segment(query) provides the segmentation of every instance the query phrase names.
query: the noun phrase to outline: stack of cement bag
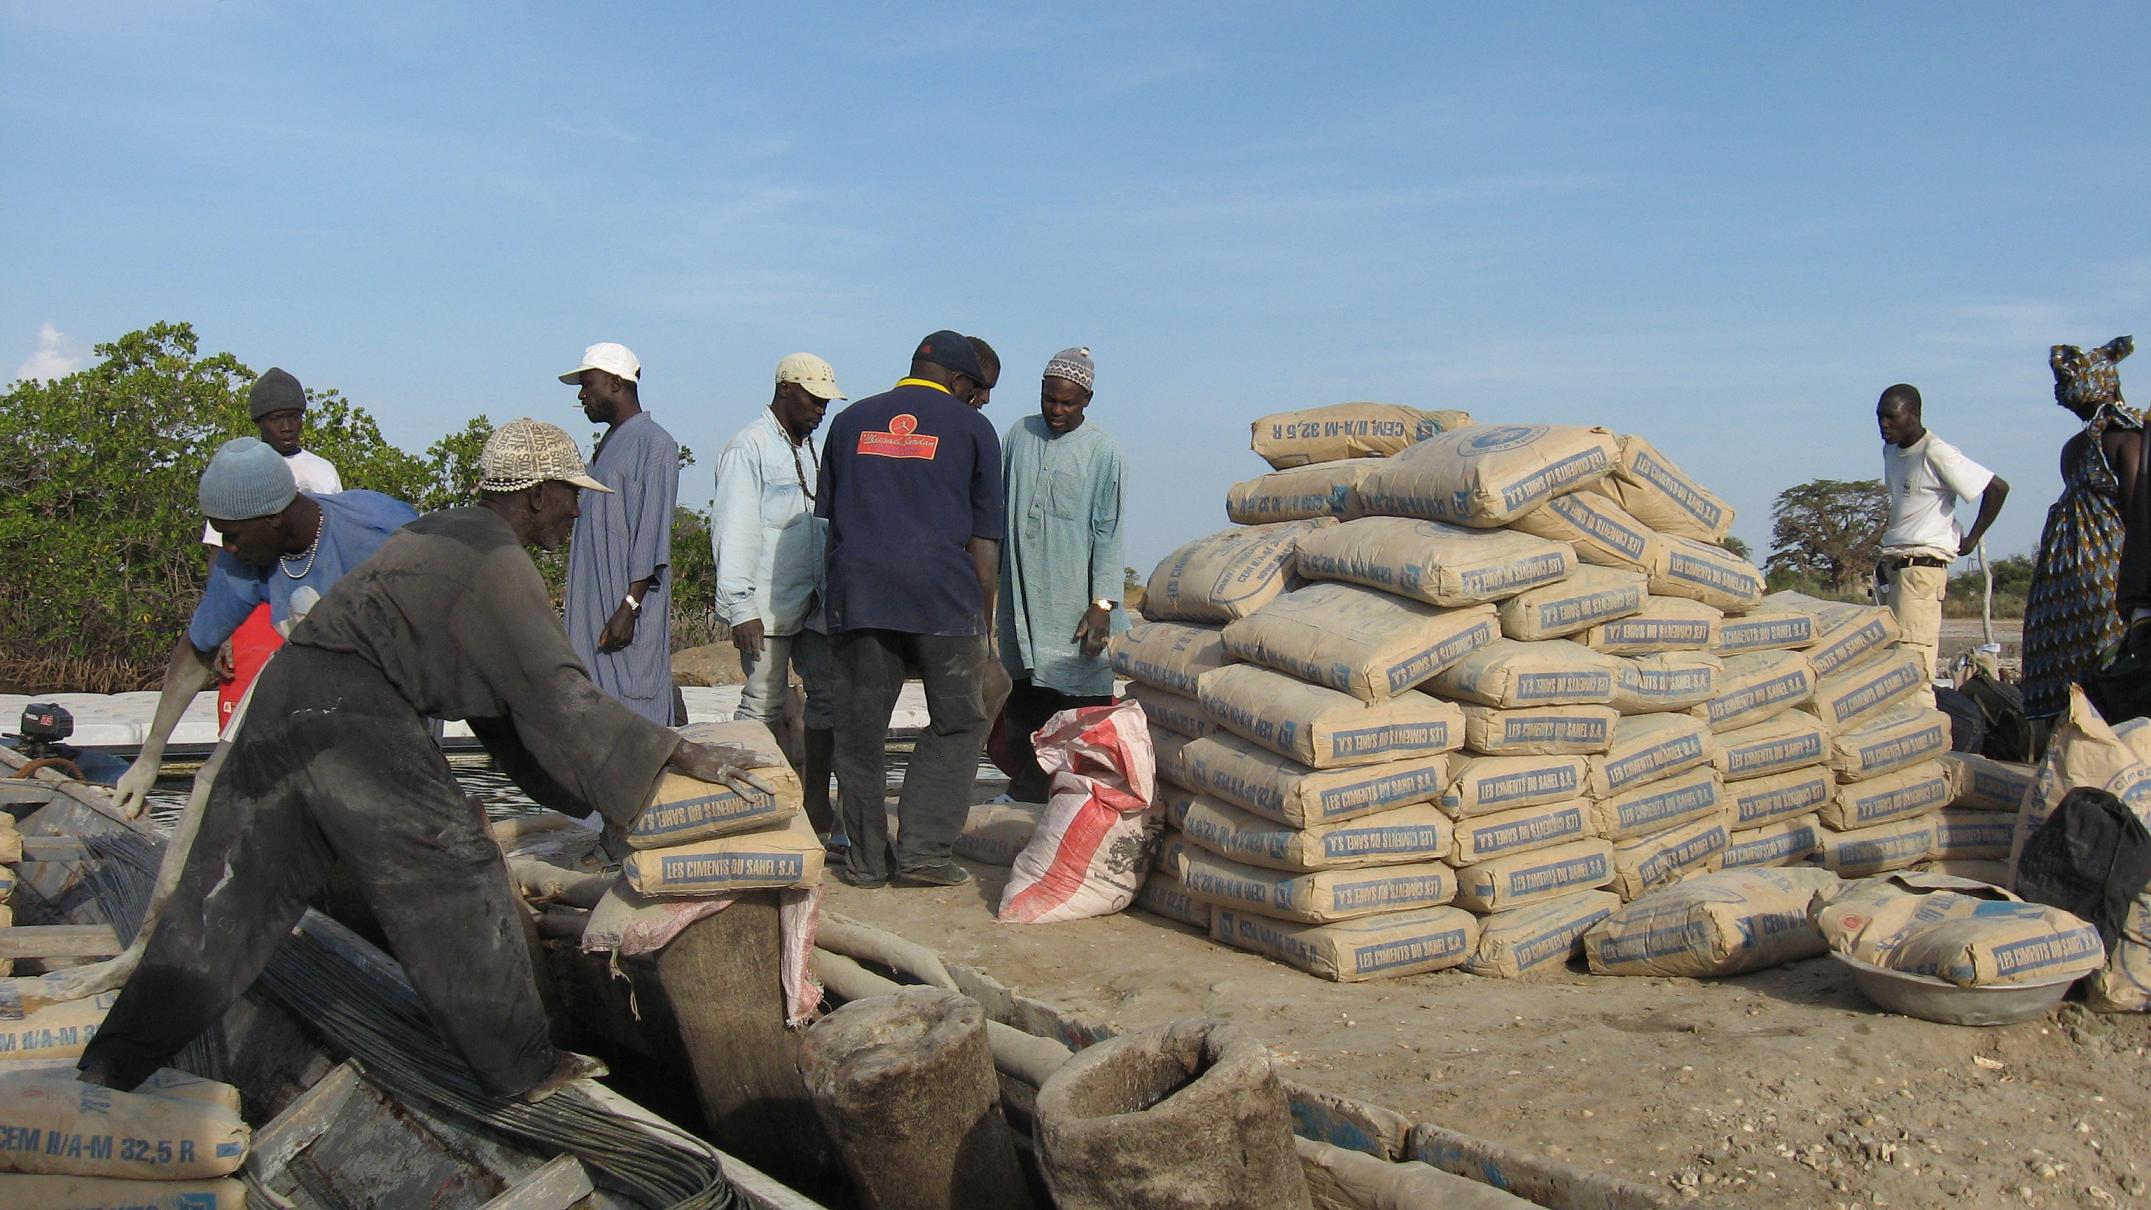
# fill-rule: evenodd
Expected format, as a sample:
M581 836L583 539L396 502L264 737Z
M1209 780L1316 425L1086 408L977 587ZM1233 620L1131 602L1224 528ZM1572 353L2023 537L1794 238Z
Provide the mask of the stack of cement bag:
M23 853L21 836L11 815L0 813L0 931L13 924L13 913L10 905L17 877L15 866L21 862ZM13 968L12 959L0 958L0 976L10 975Z
M1764 595L1762 573L1721 546L1733 512L1643 439L1575 426L1463 425L1372 456L1324 438L1317 421L1257 423L1257 450L1285 469L1232 487L1227 508L1234 520L1264 522L1204 537L1169 556L1148 582L1144 625L1115 645L1116 670L1133 680L1157 731L1168 815L1179 829L1153 896L1211 905L1212 936L1338 979L1370 978L1458 966L1508 976L1566 963L1584 932L1623 902L1697 871L1822 860L1857 874L1928 860L1934 837L1870 854L1876 831L1951 800L1957 781L1931 759L1949 746L1939 713L1901 710L1923 685L1884 610Z
M624 882L635 894L654 897L714 897L755 889L805 888L819 884L823 871L824 849L803 811L803 790L770 731L757 721L696 724L680 731L695 742L737 745L758 751L771 763L751 771L775 790L775 794L740 793L724 785L705 782L668 772L660 778L649 802L627 834L627 842L634 850L623 863Z

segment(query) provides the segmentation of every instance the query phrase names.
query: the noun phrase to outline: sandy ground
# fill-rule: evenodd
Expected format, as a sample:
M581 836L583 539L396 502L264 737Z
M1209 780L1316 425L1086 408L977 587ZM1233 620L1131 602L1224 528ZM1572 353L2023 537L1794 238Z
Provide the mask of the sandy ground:
M1874 1011L1828 958L1723 981L1594 977L1569 971L1522 983L1451 972L1355 985L1330 984L1138 912L1058 926L1001 926L991 919L1006 869L972 863L979 881L965 888L858 891L831 880L829 908L929 945L1039 999L1131 1029L1183 1017L1216 1017L1245 1025L1272 1046L1284 1071L1302 1083L1386 1105L1409 1116L1677 1190L1703 1204L1800 1207L2083 1206L2151 1205L2150 1019L2091 1016L2072 1004L2044 1021L1984 1030L1940 1025Z

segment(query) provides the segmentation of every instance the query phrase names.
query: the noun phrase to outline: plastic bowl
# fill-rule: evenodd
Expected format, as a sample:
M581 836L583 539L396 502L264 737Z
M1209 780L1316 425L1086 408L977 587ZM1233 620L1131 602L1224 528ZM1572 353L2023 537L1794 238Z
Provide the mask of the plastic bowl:
M1928 976L1887 970L1832 951L1831 956L1853 970L1855 986L1875 1004L1888 1011L1942 1023L1971 1026L2005 1025L2033 1019L2052 1011L2080 975L2042 982L1983 987L1964 987Z

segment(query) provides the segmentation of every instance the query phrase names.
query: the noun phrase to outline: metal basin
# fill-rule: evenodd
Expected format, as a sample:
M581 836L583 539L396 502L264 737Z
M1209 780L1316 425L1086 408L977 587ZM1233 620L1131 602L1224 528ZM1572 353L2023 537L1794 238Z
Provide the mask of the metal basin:
M1928 976L1887 970L1833 951L1830 956L1853 970L1855 983L1870 1000L1887 1011L1948 1024L1972 1026L2005 1025L2033 1019L2052 1011L2080 975L2042 982L1983 987L1964 987Z

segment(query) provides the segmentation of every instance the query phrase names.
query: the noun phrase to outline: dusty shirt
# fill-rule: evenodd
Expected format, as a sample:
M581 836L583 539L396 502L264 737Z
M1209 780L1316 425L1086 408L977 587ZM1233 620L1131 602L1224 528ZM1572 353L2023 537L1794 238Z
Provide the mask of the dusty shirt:
M357 655L376 667L417 714L465 721L514 779L541 804L580 818L595 809L617 823L631 823L680 738L600 691L571 649L536 567L506 520L481 505L430 513L397 532L369 562L342 578L291 635L291 644ZM333 700L334 686L323 686L324 700Z

